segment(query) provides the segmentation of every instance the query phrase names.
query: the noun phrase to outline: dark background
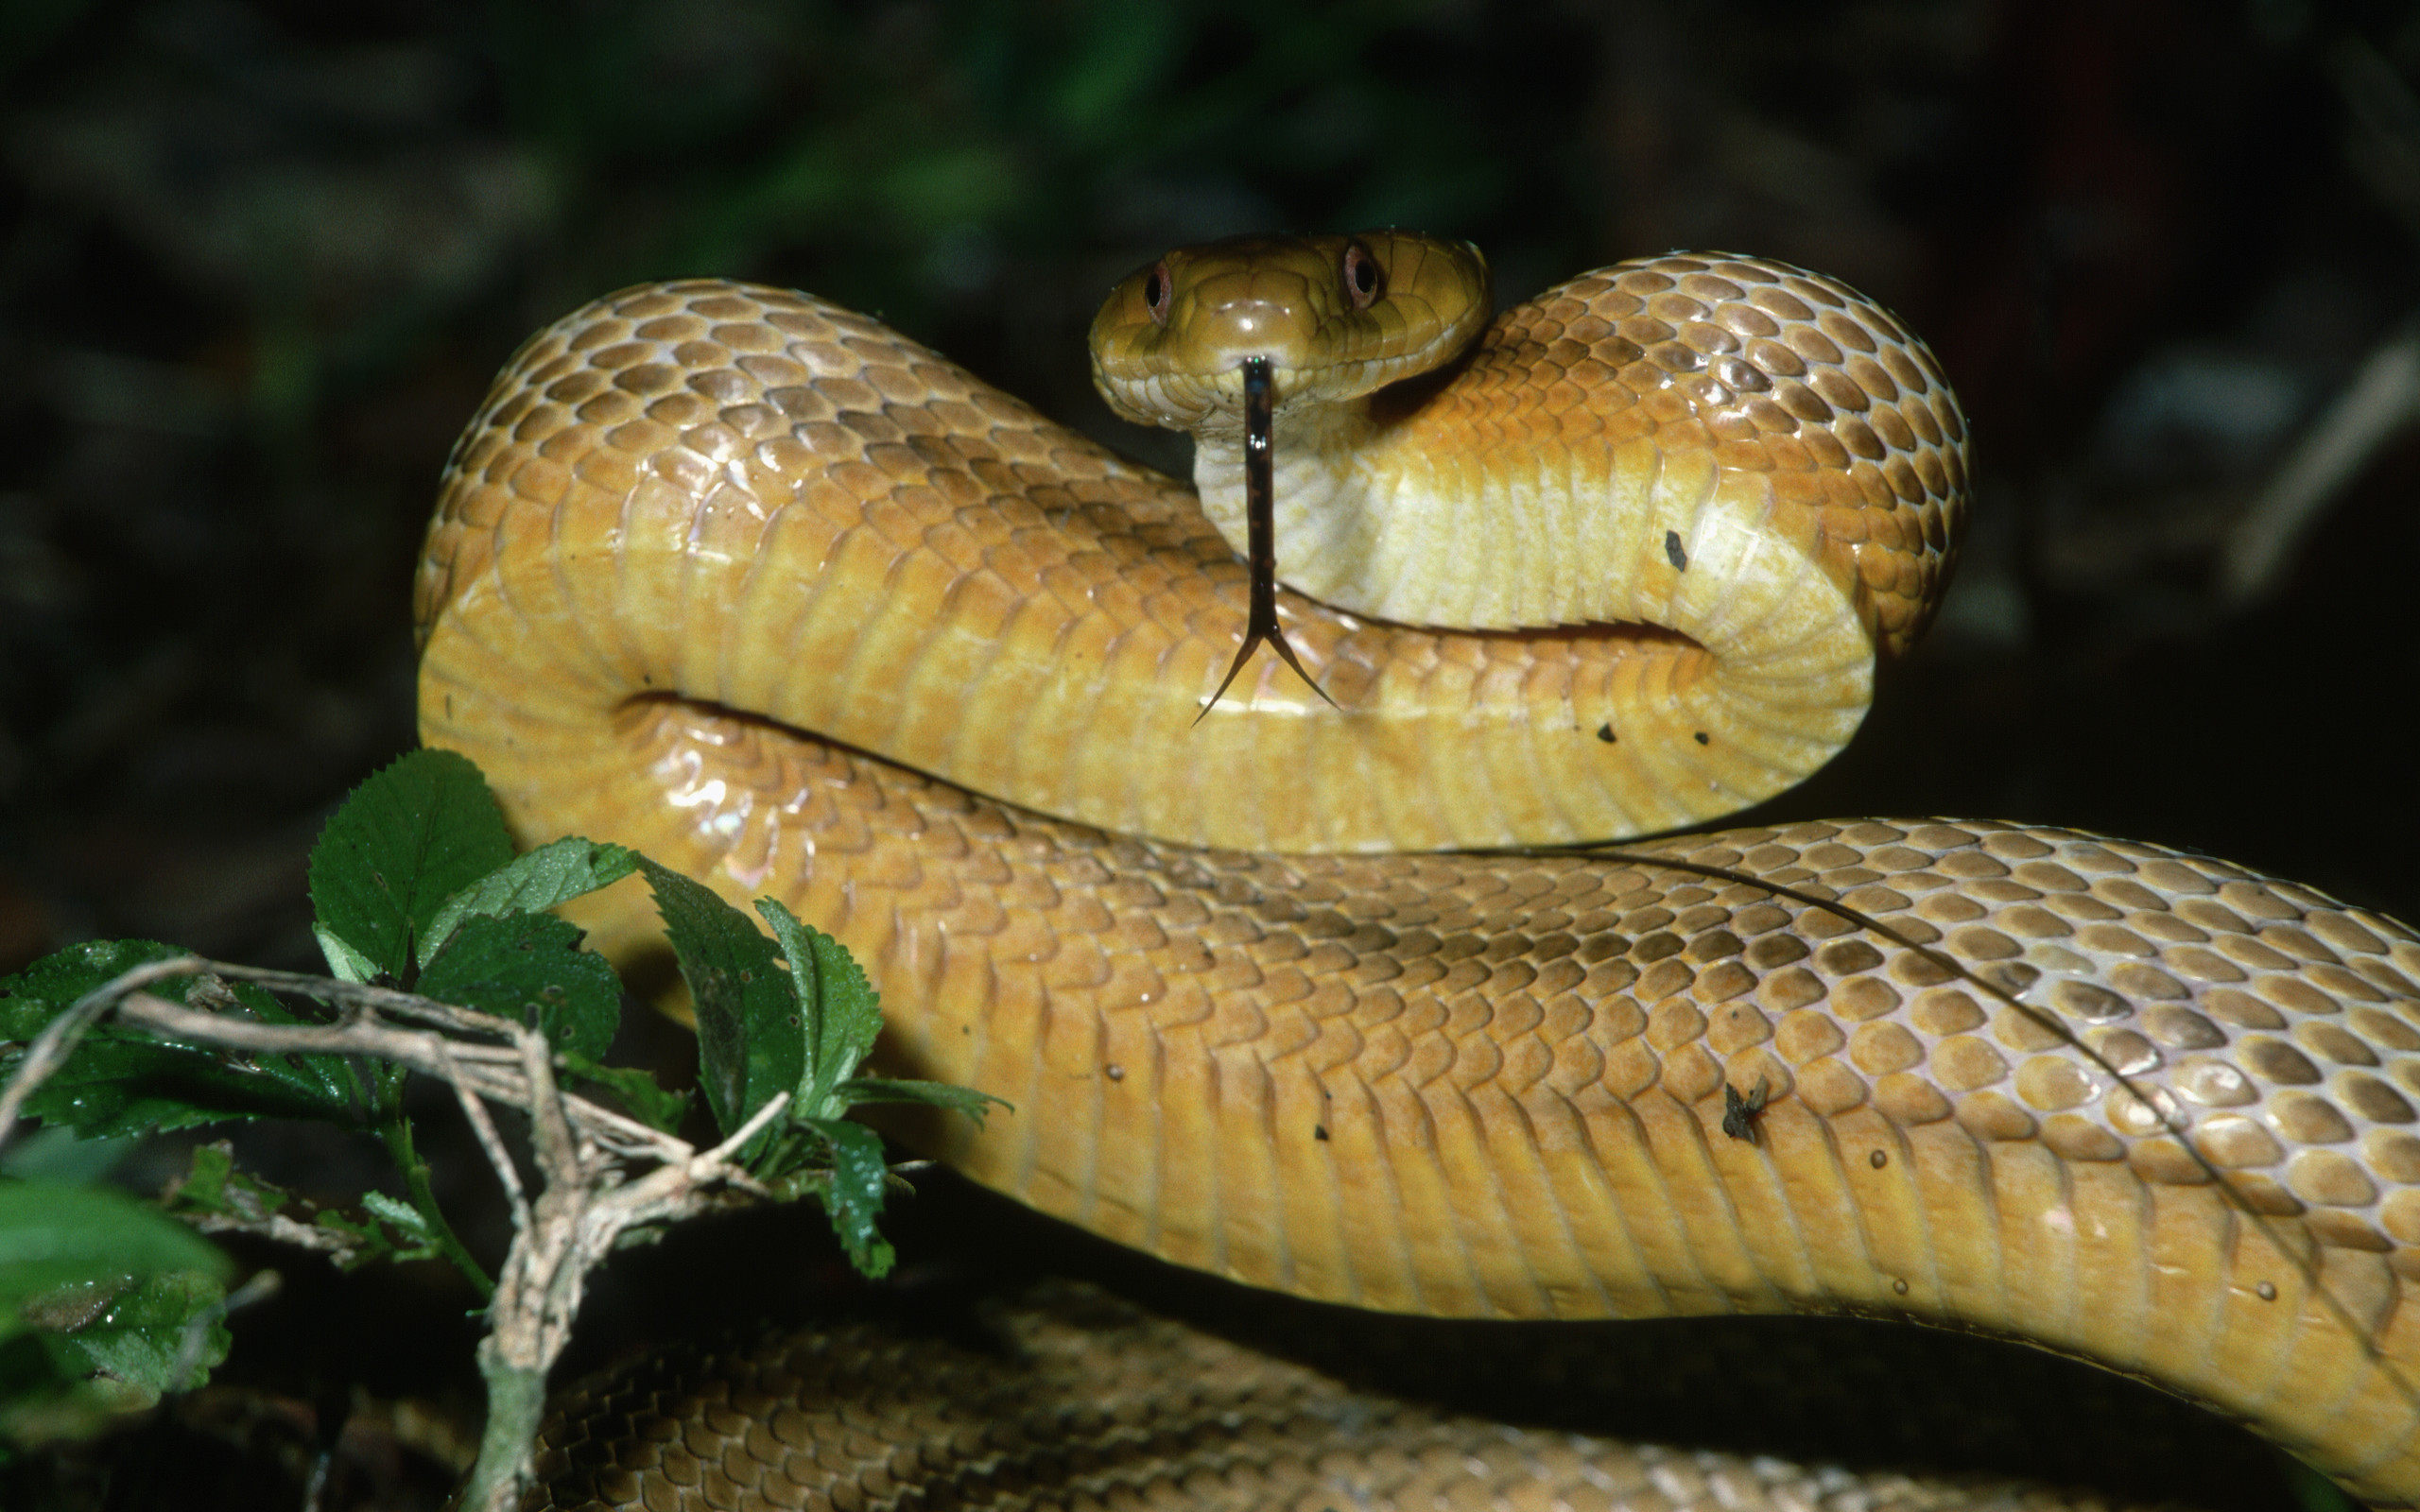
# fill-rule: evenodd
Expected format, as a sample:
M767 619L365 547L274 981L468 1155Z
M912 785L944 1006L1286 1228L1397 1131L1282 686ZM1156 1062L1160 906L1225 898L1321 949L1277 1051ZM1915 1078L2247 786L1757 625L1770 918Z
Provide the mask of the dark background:
M1979 464L1978 518L1945 614L1845 756L1772 815L1948 814L2064 823L2210 851L2420 919L2420 799L2414 799L2420 451L2399 419L2420 408L2420 4L2304 0L1902 0L1526 5L1078 0L1035 4L528 3L0 0L0 970L87 936L149 936L262 964L311 966L302 858L335 800L413 740L407 581L448 443L518 340L590 296L660 275L726 274L804 287L873 312L1111 443L1181 469L1184 445L1118 426L1088 390L1080 338L1110 281L1172 244L1240 231L1408 224L1477 240L1508 303L1596 264L1674 248L1754 250L1835 272L1884 301L1933 342L1968 408ZM2225 565L2291 458L2360 413L2384 419L2333 450L2318 509L2249 580Z

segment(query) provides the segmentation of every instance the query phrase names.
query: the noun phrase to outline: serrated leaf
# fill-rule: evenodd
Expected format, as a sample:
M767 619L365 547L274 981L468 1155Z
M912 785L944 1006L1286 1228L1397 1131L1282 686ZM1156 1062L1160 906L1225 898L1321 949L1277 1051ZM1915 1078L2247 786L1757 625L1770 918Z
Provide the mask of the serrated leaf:
M408 1203L384 1193L373 1190L364 1193L363 1207L398 1233L410 1240L423 1243L433 1242L434 1232L424 1214Z
M19 972L0 981L0 1040L29 1040L37 1037L59 1013L126 971L149 963L184 956L192 954L159 942L140 940L86 941L39 958ZM191 979L170 978L150 988L157 995L173 997L179 982Z
M446 900L512 859L512 844L493 797L474 763L453 751L424 749L407 753L356 788L324 828L309 861L309 888L320 926L353 953L341 965L332 954L331 968L359 970L362 963L399 981L410 980L417 944Z
M992 1105L1013 1111L1013 1106L1008 1100L969 1088L953 1084L908 1078L866 1077L848 1080L836 1089L837 1099L850 1105L868 1103L922 1104L964 1113L981 1124Z
M69 1059L27 1100L26 1110L48 1125L71 1127L88 1139L132 1135L234 1118L290 1117L355 1125L354 1075L343 1057L331 1055L238 1055L104 1023L88 1032ZM0 985L0 1039L28 1040L84 995L136 966L190 954L155 941L89 941L48 955ZM239 1013L264 1023L291 1024L302 1022L269 993L245 984L227 984L203 975L163 979L147 989L162 998L209 1011Z
M643 857L639 864L652 890L695 1007L699 1033L700 1087L720 1128L727 1135L740 1127L753 1110L778 1093L796 1091L804 1062L803 1021L783 954L747 918L700 884Z
M845 1111L845 1104L833 1098L833 1090L851 1075L877 1040L881 1022L878 996L850 953L834 937L803 922L775 899L757 899L756 909L772 928L790 971L804 1023L804 1060L796 1091L796 1117L834 1118Z
M418 946L418 961L424 969L465 919L479 916L500 916L514 912L539 913L628 877L637 868L638 855L625 847L567 836L523 854L446 899L433 916Z
M824 1138L831 1149L833 1167L821 1195L836 1234L856 1270L875 1280L887 1273L894 1259L893 1249L875 1228L882 1209L889 1173L880 1138L871 1127L843 1120L816 1118L800 1121Z
M313 935L329 968L329 974L341 981L357 984L373 983L381 972L376 963L323 925L314 924Z
M390 1251L389 1257L397 1261L413 1261L441 1258L443 1252L435 1232L425 1216L409 1203L374 1190L364 1193L362 1206L372 1216L380 1246ZM360 1231L349 1223L337 1222L329 1226L347 1231Z
M524 1023L532 1023L554 1048L592 1058L609 1049L620 1020L620 982L604 957L580 948L582 933L567 921L545 912L468 916L424 971L414 988L423 995Z
M587 1057L567 1052L560 1056L566 1073L575 1079L607 1091L634 1117L664 1133L676 1132L689 1104L688 1093L666 1091L645 1070L602 1065Z
M145 1275L174 1270L196 1271L223 1280L232 1266L224 1255L209 1243L156 1210L114 1189L11 1181L0 1182L0 1317L14 1321L25 1302L36 1294L71 1283L113 1276Z

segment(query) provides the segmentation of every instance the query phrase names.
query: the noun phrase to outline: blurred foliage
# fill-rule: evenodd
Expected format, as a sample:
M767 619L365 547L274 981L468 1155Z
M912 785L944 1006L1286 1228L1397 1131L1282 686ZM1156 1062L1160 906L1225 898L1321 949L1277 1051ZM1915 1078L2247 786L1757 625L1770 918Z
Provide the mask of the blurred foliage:
M289 446L318 403L394 365L463 305L518 287L527 320L622 284L676 274L769 277L812 286L925 335L989 301L1032 306L1034 283L1087 305L1114 273L1172 242L1277 225L1410 223L1477 232L1520 206L1564 207L1578 197L1579 148L1564 127L1587 86L1587 28L1547 11L1522 22L1439 4L1003 4L849 6L724 0L684 7L531 4L335 12L174 0L138 7L61 7L17 54L16 140L40 154L20 165L43 190L116 221L171 275L246 311L251 323L235 402ZM129 32L119 47L95 52L81 24ZM1587 226L1565 224L1552 252L1576 259Z
M569 26L560 7L505 7L489 36L516 134L544 155L563 219L606 229L579 265L599 283L688 271L745 273L771 260L804 258L817 284L919 328L936 307L989 290L1014 266L1126 242L1140 255L1166 242L1301 221L1450 226L1497 212L1511 196L1574 165L1572 145L1540 130L1564 113L1553 89L1584 89L1567 51L1547 44L1528 70L1472 68L1469 49L1506 54L1542 41L1536 27L1501 28L1434 4L1090 3L866 8L754 6L732 0L703 9L631 9L618 26Z
M1984 498L1959 587L1916 675L1941 684L1886 700L1866 738L1792 812L1941 810L2084 823L2208 848L2414 913L2420 882L2238 804L2303 758L2300 717L2226 726L2204 782L2178 783L2157 731L2203 730L2274 661L2285 623L2352 644L2375 633L2350 587L2252 616L2208 591L2225 527L2411 297L2420 211L2420 7L2399 0L1995 4L1987 0L1491 5L1473 0L702 1L690 5L387 0L337 9L285 0L14 0L0 71L0 965L84 935L148 935L249 958L310 959L292 879L321 807L411 735L407 579L438 466L491 375L519 339L585 300L647 277L718 274L804 287L876 314L1049 412L1160 466L1184 467L1184 441L1119 425L1091 392L1080 337L1101 290L1169 245L1242 231L1411 223L1481 244L1507 301L1594 264L1683 245L1754 249L1835 272L1892 303L1938 347L1974 419ZM2347 524L2356 570L2394 556L2410 524ZM2390 789L2384 748L2343 743L2344 791ZM2393 686L2420 681L2420 650L2382 652ZM2348 665L2328 696L2353 708L2366 690ZM2377 832L2420 845L2420 815Z

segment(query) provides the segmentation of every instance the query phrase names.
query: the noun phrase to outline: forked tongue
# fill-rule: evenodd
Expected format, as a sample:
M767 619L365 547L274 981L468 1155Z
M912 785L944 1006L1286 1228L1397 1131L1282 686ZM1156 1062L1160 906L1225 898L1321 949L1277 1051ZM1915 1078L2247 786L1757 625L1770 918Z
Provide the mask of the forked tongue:
M1197 725L1218 702L1261 644L1266 643L1331 707L1337 707L1299 661L1278 623L1275 602L1272 454L1272 388L1270 359L1263 355L1244 359L1245 472L1248 534L1249 605L1245 635L1228 672L1195 721Z

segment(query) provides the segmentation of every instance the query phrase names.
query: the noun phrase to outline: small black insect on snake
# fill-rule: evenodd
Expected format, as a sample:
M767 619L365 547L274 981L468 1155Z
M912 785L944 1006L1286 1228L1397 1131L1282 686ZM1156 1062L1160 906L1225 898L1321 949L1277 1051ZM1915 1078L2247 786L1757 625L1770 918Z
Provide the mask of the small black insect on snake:
M1722 1130L1729 1138L1759 1143L1756 1121L1767 1106L1770 1094L1769 1078L1760 1075L1754 1091L1745 1096L1726 1081L1724 1085L1725 1107L1721 1124Z

